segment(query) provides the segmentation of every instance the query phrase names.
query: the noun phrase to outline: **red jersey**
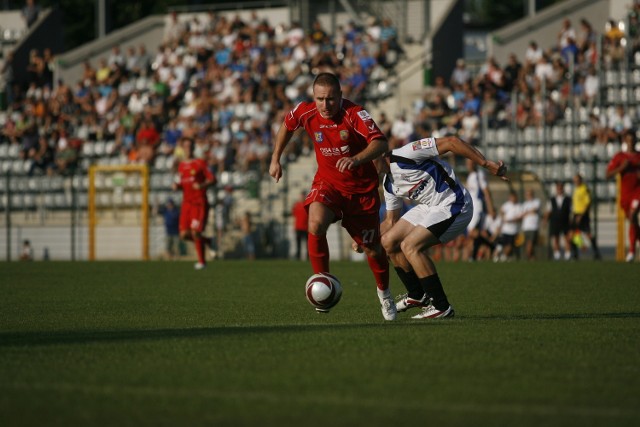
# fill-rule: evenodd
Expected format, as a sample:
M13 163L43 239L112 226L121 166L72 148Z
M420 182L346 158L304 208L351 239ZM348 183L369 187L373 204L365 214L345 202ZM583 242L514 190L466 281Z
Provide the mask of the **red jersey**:
M178 173L180 177L180 186L183 191L183 203L187 203L204 205L208 205L206 193L206 188L195 189L192 184L196 183L201 184L207 181L214 181L215 179L204 160L200 159L185 160L180 162L178 168Z
M370 142L376 139L386 139L368 112L361 107L344 98L341 101L341 108L338 114L332 118L323 118L319 113L314 102L303 102L297 105L285 118L284 124L290 133L301 127L305 129L314 142L316 157L318 168L314 181L325 181L340 191L346 194L355 194L368 192L378 187L378 174L373 162L367 162L356 168L340 173L336 167L337 160L342 157L351 157L364 150Z
M624 206L630 202L634 195L640 192L640 179L638 175L640 172L640 153L633 152L619 152L612 158L607 167L607 171L610 171L618 167L626 160L628 160L629 164L624 170L620 172L621 178L621 205Z

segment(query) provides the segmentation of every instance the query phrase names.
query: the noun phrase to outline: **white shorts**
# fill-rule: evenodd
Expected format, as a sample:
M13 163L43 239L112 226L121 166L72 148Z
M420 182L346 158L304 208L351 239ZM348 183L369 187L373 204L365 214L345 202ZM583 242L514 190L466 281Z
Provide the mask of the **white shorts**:
M460 213L448 224L446 223L452 220L451 205L437 206L417 205L402 216L403 219L415 226L421 226L433 232L441 243L446 243L464 233L473 216L473 205L471 199L467 194L465 198L465 203Z

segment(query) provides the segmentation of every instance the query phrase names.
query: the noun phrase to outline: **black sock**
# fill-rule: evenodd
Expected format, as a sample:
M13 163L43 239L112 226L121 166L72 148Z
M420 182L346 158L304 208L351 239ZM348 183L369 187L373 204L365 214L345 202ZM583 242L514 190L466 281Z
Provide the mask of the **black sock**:
M442 311L447 309L450 305L447 298L438 275L436 274L419 279L422 286L427 296L431 298L433 302L433 306L437 309Z
M413 270L406 272L401 268L395 266L394 268L398 276L407 290L410 298L417 299L421 299L424 294L423 286L417 276Z
M597 241L595 236L594 235L591 239L591 243L594 256L594 258L598 259L600 258L600 254L599 249L597 245Z

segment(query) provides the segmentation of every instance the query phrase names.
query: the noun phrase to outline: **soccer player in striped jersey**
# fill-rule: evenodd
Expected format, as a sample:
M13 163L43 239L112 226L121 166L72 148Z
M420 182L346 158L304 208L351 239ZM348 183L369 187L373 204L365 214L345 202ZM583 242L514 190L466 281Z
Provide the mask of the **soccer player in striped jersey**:
M387 213L381 225L383 246L408 292L396 302L398 312L419 307L423 310L412 318L423 319L453 317L454 311L447 298L434 264L427 251L432 246L450 241L464 232L473 215L473 202L470 194L457 178L451 166L439 157L449 152L466 158L483 167L492 174L506 180L506 167L502 161L497 162L486 159L479 150L455 136L440 138L423 138L391 151L384 161L380 162L379 168L385 172L384 191ZM405 214L401 213L402 199L412 200L417 205Z

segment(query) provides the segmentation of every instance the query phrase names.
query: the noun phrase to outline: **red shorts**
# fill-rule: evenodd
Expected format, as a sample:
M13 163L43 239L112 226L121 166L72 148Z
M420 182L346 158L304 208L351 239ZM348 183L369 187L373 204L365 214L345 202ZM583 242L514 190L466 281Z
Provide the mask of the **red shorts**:
M380 200L377 188L368 193L356 194L344 194L334 188L326 182L314 182L310 191L305 200L304 204L307 211L309 205L314 202L318 202L328 207L335 215L335 221L342 220L342 227L346 229L352 238L358 245L368 247L376 247L380 242L380 222L379 218Z
M638 189L630 195L626 197L621 200L621 207L624 211L627 216L638 209L640 205L640 189Z
M205 228L207 224L209 207L207 205L183 203L180 214L179 227L180 232L191 230L201 233Z

